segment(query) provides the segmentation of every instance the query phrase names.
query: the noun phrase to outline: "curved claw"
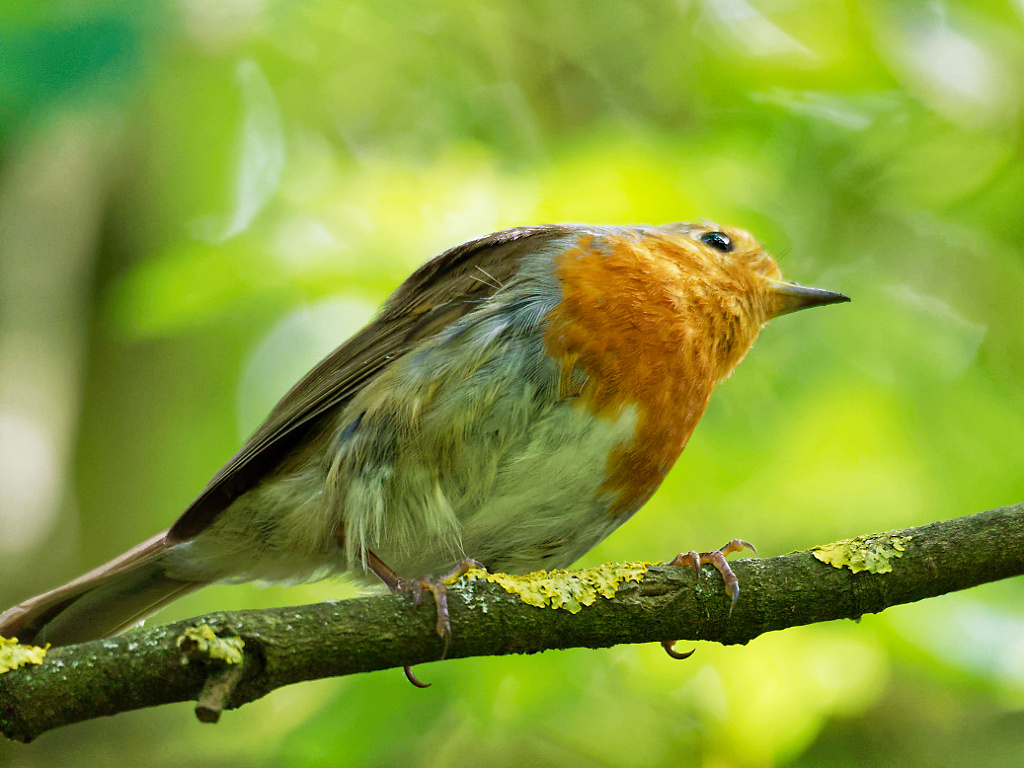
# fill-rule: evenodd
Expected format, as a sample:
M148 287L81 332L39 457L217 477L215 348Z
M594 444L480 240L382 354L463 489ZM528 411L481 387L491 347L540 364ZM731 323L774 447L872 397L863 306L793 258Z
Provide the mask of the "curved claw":
M428 688L433 684L429 683L424 683L417 678L413 672L411 666L406 666L403 668L407 678L410 683L419 688Z
M671 658L680 660L688 658L694 654L696 649L694 649L684 653L675 650L674 646L677 641L662 641L662 646L666 652Z
M744 540L734 539L718 550L725 555L742 551L744 549L750 549L756 556L757 554L756 546Z

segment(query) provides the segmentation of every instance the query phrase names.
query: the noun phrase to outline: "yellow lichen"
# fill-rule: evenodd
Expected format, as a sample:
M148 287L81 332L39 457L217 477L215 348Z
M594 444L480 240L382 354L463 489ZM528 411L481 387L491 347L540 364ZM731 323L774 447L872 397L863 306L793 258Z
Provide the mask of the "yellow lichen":
M812 551L817 559L836 568L848 567L853 572L868 571L872 573L887 573L892 571L892 560L902 556L907 544L913 537L890 534L877 534L861 536L814 548Z
M20 645L16 638L7 638L0 636L0 674L19 668L28 664L42 664L50 644L43 647L31 645Z
M466 578L481 579L500 585L509 593L518 595L525 603L538 607L549 607L555 609L564 609L574 614L596 601L598 597L613 598L620 583L641 581L650 563L634 562L622 564L605 564L591 569L540 571L520 576L498 573L490 573L481 569L473 569L465 574Z
M239 637L217 637L212 628L205 624L198 627L186 629L183 635L177 638L177 646L190 655L196 653L211 659L221 660L228 664L238 664L242 662L243 656L244 641Z

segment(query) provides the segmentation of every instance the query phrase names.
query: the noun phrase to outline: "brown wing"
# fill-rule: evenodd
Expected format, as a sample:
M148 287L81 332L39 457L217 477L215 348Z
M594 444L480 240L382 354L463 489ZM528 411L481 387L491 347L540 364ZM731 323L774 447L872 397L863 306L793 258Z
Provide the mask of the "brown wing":
M187 540L202 531L220 512L257 483L293 448L325 412L344 404L398 358L474 308L482 300L496 293L517 271L521 256L573 231L569 225L548 225L505 230L455 247L421 266L390 296L372 322L319 363L289 391L240 450L216 475L167 533L169 544Z

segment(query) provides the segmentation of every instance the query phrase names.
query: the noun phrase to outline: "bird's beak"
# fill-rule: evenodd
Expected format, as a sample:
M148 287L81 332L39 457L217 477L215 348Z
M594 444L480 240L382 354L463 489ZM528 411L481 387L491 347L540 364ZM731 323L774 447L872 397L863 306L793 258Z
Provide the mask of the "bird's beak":
M850 298L843 294L816 288L807 287L792 283L777 281L773 281L772 289L776 299L776 308L772 316L776 317L808 308L836 303L849 302Z

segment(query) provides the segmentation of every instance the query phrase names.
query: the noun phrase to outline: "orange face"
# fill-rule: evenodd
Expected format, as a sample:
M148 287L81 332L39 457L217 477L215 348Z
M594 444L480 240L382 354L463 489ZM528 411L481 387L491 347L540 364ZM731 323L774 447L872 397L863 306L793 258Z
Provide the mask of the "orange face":
M635 439L609 457L609 480L603 490L618 494L611 513L630 514L652 495L678 457L704 411L715 385L729 374L742 359L775 309L774 286L781 275L774 261L751 236L741 230L707 225L674 225L603 236L585 235L556 258L556 273L562 285L562 302L552 314L545 339L547 353L560 363L563 395L579 397L578 403L599 417L614 417L630 406L639 414Z

